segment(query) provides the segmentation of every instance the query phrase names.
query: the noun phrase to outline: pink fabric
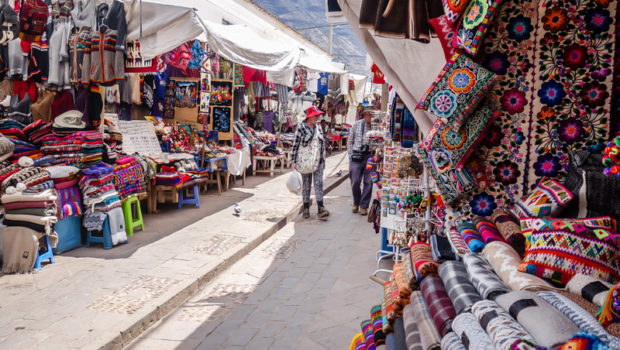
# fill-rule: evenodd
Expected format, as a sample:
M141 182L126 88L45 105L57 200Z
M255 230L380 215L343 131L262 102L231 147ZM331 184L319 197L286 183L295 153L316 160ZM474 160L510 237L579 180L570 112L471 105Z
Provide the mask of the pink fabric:
M18 202L6 203L2 205L8 210L22 209L31 208L47 208L55 205L55 203L51 201L34 201L30 202Z

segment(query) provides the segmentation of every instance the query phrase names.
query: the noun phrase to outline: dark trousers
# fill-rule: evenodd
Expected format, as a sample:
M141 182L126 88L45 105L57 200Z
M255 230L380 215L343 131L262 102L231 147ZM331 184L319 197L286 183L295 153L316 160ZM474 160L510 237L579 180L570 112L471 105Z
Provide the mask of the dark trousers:
M367 209L369 207L373 189L373 185L370 174L370 170L366 170L367 159L371 156L367 156L360 162L355 162L350 160L349 174L351 185L354 205L358 206L363 209ZM363 188L361 187L363 182Z

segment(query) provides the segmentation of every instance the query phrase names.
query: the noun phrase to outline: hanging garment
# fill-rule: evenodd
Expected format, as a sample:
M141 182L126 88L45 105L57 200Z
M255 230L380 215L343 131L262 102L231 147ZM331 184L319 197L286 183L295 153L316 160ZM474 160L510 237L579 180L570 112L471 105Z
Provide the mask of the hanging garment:
M68 41L72 31L72 23L66 19L55 22L54 25L54 30L49 42L50 49L49 52L49 71L48 84L53 87L60 89L71 89L70 72L71 67L69 59Z
M127 234L126 234L124 217L122 209L117 207L107 212L108 218L109 220L110 232L113 246L127 241Z

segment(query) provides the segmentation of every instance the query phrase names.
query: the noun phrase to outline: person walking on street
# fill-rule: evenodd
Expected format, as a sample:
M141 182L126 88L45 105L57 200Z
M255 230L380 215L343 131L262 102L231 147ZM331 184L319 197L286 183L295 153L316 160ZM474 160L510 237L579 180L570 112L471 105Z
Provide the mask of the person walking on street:
M302 175L303 218L310 218L310 198L312 181L314 183L316 199L318 206L318 219L325 219L329 216L329 212L325 208L323 200L323 174L325 166L325 138L323 134L321 126L317 123L319 118L324 112L320 110L315 106L311 106L306 111L306 116L304 121L298 125L295 136L291 161L293 170L297 169L300 147L306 148L318 146L320 159L316 171Z
M363 108L362 117L353 124L347 145L347 149L349 154L349 175L352 189L353 201L352 212L367 215L373 188L370 172L366 167L367 162L374 151L373 146L367 134L371 129L371 123L373 116L374 109L371 105Z

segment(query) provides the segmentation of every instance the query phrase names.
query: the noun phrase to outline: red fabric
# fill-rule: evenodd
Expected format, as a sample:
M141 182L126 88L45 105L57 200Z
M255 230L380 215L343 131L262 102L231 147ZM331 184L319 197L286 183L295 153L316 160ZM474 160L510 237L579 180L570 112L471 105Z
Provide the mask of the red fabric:
M450 24L445 15L439 17L430 19L428 21L437 35L443 49L446 60L450 60L454 54L455 50L452 46L452 42L454 37L454 29L450 28Z
M251 82L255 81L263 83L265 85L267 85L266 71L259 70L252 68L244 66L243 76L245 87L248 87L250 82Z
M75 107L72 95L69 91L58 92L51 104L51 115L52 121L58 116L63 113L71 110L75 110Z
M34 103L37 99L37 88L36 83L32 80L22 81L24 80L14 80L14 89L13 94L19 96L20 101L24 98L26 92L28 93L30 98Z
M371 70L374 74L373 75L373 83L378 84L385 84L385 79L384 75L377 65L375 64L377 63L373 63L372 67L371 65Z

